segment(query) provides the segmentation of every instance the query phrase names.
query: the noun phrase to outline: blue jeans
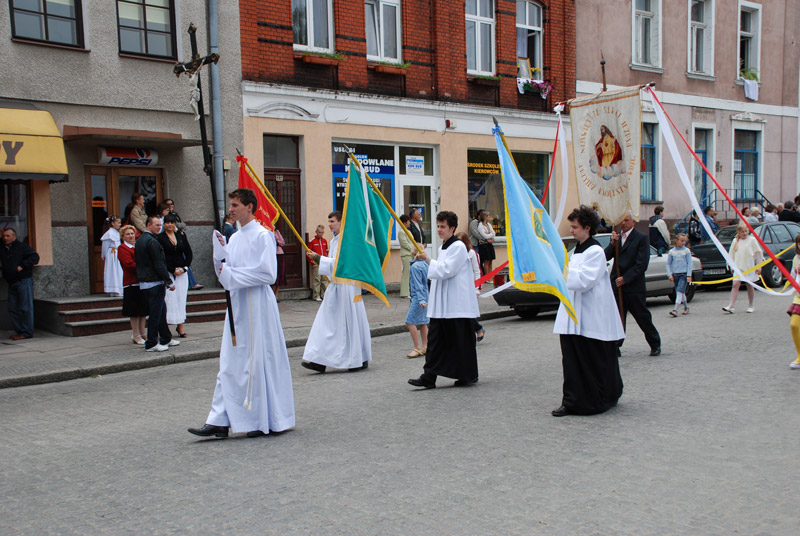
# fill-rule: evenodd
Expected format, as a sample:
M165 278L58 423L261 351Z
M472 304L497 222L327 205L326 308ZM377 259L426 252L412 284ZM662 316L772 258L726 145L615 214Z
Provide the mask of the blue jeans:
M198 283L195 279L192 272L191 266L189 266L187 271L188 277L188 284L189 288L195 287Z
M14 328L15 332L27 338L33 337L34 329L33 290L33 279L29 277L8 285L8 309Z
M166 345L171 341L172 336L167 324L165 299L166 287L163 283L154 287L141 290L147 300L149 313L147 328L147 337L145 345L146 350L159 344Z

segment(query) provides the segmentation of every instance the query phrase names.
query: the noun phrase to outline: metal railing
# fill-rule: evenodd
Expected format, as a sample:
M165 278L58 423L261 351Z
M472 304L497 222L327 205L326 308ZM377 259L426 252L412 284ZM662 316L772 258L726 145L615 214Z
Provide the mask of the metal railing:
M708 206L712 206L717 212L717 220L733 220L738 218L733 206L737 207L740 211L745 207L752 207L756 206L760 207L761 214L764 214L766 205L771 203L767 197L759 190L755 188L735 188L724 190L728 197L733 200L733 205L716 189L712 190L704 199L700 200L700 205L703 209ZM675 226L675 233L685 233L687 230L692 211L689 211Z

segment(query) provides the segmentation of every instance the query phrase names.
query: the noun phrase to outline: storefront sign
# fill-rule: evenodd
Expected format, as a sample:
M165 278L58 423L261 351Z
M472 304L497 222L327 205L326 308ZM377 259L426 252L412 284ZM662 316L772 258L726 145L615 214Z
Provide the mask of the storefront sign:
M98 149L100 153L99 160L99 165L111 165L134 166L152 167L157 165L158 161L158 153L150 149L126 148L108 148L102 147Z
M0 179L22 180L37 179L55 181L67 180L67 167L63 141L52 117L48 112L36 109L20 108L0 108L0 123L2 130L0 137Z
M424 156L418 156L406 155L406 175L413 175L420 176L424 175L425 160Z
M343 210L344 197L349 165L349 159L344 144L354 150L354 155L364 169L390 204L394 207L394 190L393 186L395 177L394 146L360 144L354 143L332 143L333 166L332 164L334 203L335 210Z

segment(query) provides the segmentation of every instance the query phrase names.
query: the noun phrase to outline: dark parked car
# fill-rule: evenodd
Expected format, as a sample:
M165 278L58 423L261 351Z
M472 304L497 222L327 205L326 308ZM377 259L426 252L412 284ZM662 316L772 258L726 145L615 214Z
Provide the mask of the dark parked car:
M784 221L753 224L754 231L758 234L773 253L777 253L785 249L793 244L796 236L800 233L800 227L797 223ZM709 242L693 247L693 254L702 261L704 280L711 281L731 277L732 273L721 254L713 243ZM761 271L767 286L776 287L781 285L785 282L785 278L778 267L772 262ZM715 234L723 246L728 250L736 235L737 225L731 225L722 228ZM790 270L795 251L791 249L779 257L784 266Z
M500 305L512 307L521 318L534 318L540 311L555 310L559 305L558 299L549 294L528 292L511 287L493 295L495 301ZM647 293L647 297L668 296L671 302L675 302L674 283L667 278L666 267L667 256L658 254L656 248L650 247L650 261L645 274ZM692 262L693 278L698 281L703 279L701 261L693 256ZM610 242L611 234L599 234L594 237L604 249ZM562 238L570 256L577 243L573 237ZM687 289L687 300L692 301L696 286L690 285ZM613 269L613 260L608 262L609 271Z

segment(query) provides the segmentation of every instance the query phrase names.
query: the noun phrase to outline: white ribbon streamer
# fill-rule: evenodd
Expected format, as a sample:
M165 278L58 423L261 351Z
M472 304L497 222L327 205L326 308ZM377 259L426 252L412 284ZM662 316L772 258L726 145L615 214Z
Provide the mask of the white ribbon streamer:
M558 124L557 126L559 142L559 151L561 154L561 173L562 179L560 187L560 199L557 214L553 224L558 228L562 220L565 210L566 203L569 184L568 177L568 167L565 132L562 120L561 113L564 109L564 103L559 103L554 109L558 119Z

